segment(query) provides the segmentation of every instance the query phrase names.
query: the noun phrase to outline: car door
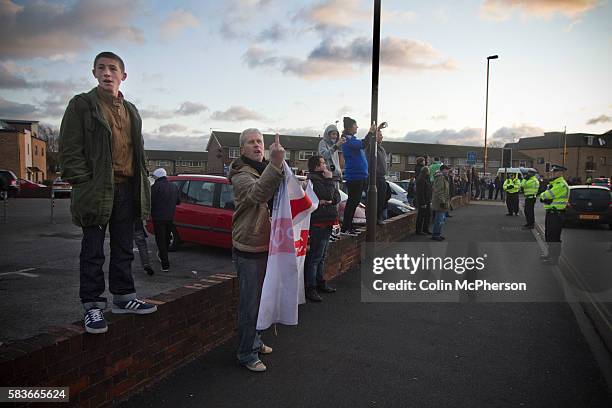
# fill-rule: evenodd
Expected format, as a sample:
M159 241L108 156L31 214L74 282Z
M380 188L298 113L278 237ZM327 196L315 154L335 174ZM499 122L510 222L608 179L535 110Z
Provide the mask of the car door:
M180 210L175 217L175 224L180 237L182 241L194 242L205 245L212 245L216 239L211 234L214 225L214 205L215 183L202 180L189 180L181 187L180 194L181 201Z
M219 234L219 246L226 248L232 248L232 218L234 210L234 200L233 187L231 184L223 183L218 183L217 188L219 193L218 207L219 211L216 217L216 227Z

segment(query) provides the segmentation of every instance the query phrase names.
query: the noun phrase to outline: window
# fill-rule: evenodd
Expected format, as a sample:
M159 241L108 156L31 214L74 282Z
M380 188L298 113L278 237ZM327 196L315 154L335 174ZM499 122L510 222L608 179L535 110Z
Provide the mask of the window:
M44 147L41 147L41 156L44 156Z
M488 166L492 168L498 168L502 165L501 164L499 160L489 160L488 162Z
M234 205L233 186L230 184L221 184L220 203L220 208L225 209L229 209L234 210Z
M215 183L209 182L191 180L182 187L181 194L181 200L187 203L208 206L213 206Z
M525 160L521 160L520 162L519 160L519 167L526 167L526 162Z
M157 166L160 167L171 165L170 164L168 160L158 160L157 162Z
M400 155L396 154L390 154L391 158L391 162L394 164L399 164L401 161Z
M607 157L605 156L601 156L600 159L600 165L606 165Z
M390 171L388 174L389 179L392 181L398 181L401 173L397 172Z
M537 164L544 164L545 160L544 162L544 157L537 157Z
M35 145L34 154L37 155L38 155L38 147L39 146Z
M593 144L594 136L586 136L587 140L587 145L592 146Z
M454 161L455 165L462 166L463 166L467 165L467 159L465 158L455 158Z
M229 158L231 159L238 158L240 155L240 149L236 147L230 147L228 152L229 154Z
M311 157L315 155L315 152L313 151L299 151L299 158L297 158L301 161L304 161Z
M407 161L408 159L408 164L416 164L416 156L414 155L409 155Z
M290 151L286 150L285 151L285 160L290 160Z

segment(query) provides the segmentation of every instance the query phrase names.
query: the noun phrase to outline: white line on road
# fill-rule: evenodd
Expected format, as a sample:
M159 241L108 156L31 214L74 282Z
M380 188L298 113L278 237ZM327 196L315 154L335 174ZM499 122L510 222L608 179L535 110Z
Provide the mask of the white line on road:
M36 269L37 268L25 268L27 269L22 269L17 271L0 273L0 276L15 274L15 275L19 275L27 277L33 277L31 278L38 277L40 276L38 275L29 273L25 273Z

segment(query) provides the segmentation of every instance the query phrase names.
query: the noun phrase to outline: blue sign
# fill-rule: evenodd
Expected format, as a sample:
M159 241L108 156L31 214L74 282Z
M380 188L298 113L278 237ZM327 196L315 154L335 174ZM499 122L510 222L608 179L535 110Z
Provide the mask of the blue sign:
M470 165L475 165L476 163L476 152L472 151L468 152L467 153L467 164Z

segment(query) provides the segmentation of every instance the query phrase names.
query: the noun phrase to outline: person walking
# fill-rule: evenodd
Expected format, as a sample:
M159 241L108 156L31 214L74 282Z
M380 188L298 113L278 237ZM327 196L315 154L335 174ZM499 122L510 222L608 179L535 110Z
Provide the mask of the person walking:
M154 171L153 175L155 182L151 189L151 198L152 204L151 217L153 221L154 227L155 238L158 249L158 258L161 264L161 272L169 272L170 265L168 255L168 251L171 238L171 234L174 228L173 221L176 207L180 202L178 187L167 179L167 174L165 168L159 168Z
M429 226L431 214L432 184L429 177L429 168L423 167L421 170L416 182L416 203L418 210L416 222L416 235L428 235L433 233L429 230Z
M559 165L551 165L552 179L549 183L548 187L540 196L540 201L544 204L544 208L546 212L545 221L545 240L548 245L548 255L543 257L543 262L556 265L560 256L561 250L561 236L563 225L563 218L569 199L570 190L568 184L564 178L562 173L568 169Z
M433 185L432 198L432 210L435 211L433 230L431 239L437 241L441 241L445 239L441 234L446 217L446 213L450 207L450 190L447 176L449 171L449 167L445 165L441 165L435 176Z
M150 276L154 275L154 271L150 264L147 241L146 242L147 235L143 225L143 221L139 219L134 221L134 243L135 243L139 253L139 257L141 262L141 266L146 273Z
M79 294L84 311L84 326L87 333L97 334L106 332L108 328L103 312L107 305L106 298L102 296L105 290L105 280L103 268L105 262L104 245L107 226L110 234L110 260L108 268L109 291L113 295L112 313L124 313L147 314L157 311L157 306L137 298L132 273L134 221L147 219L150 211L150 185L147 176L141 118L136 107L125 99L119 89L121 84L127 77L124 61L116 54L111 52L101 52L94 58L92 73L99 85L88 92L77 95L70 100L61 123L59 141L59 160L62 170L62 177L72 185L71 206L72 222L83 229L79 264L80 278Z
M525 200L524 201L524 211L526 220L526 224L522 227L525 229L533 229L535 224L535 219L534 208L537 194L539 190L539 182L535 174L536 174L534 170L530 168L527 173L521 184L521 189L523 192Z
M337 290L328 285L324 278L326 254L333 226L337 222L338 214L337 205L340 201L340 194L334 183L332 172L328 170L326 160L321 156L317 155L309 158L308 165L309 172L308 177L313 185L313 189L319 200L319 207L311 215L309 236L309 248L305 260L305 298L315 302L321 302L322 298L319 293L333 293Z

